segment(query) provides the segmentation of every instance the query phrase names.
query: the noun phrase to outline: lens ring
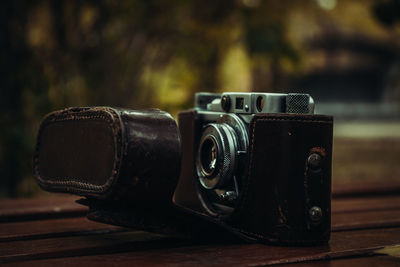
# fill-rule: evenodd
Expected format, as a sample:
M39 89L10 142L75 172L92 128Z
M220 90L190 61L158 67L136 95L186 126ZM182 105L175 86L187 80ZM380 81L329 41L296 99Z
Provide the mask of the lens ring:
M206 177L212 177L217 168L218 153L218 149L215 138L212 136L206 136L201 142L199 150L199 160L201 171Z
M235 169L237 142L234 131L231 127L225 124L216 124L212 123L207 125L200 140L200 142L196 165L197 172L200 183L205 189L213 189L222 186L226 181L230 179ZM215 151L212 152L213 147Z

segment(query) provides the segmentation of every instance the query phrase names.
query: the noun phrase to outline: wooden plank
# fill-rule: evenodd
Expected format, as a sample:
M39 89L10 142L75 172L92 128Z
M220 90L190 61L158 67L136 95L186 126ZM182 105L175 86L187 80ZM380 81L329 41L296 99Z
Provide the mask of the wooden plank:
M126 229L119 227L109 225L95 222L89 220L85 217L79 217L75 218L54 219L35 221L29 221L6 223L1 224L0 231L0 242L14 241L19 240L39 239L48 238L84 235L102 234L107 233L126 231Z
M8 222L30 220L37 220L47 218L54 218L73 217L84 216L88 208L74 202L81 197L65 195L53 195L48 197L35 198L31 199L8 199L0 200L0 222Z
M96 235L62 237L42 239L36 240L4 242L0 243L0 263L12 261L18 261L30 259L36 259L73 256L88 255L95 255L99 254L148 249L152 249L160 247L172 247L183 243L179 239L138 231L125 232ZM189 241L183 241L186 245Z
M343 197L365 196L384 195L392 194L393 195L400 195L400 181L386 181L386 180L382 182L370 181L354 182L354 181L346 183L334 183L332 189L332 196L336 198Z
M79 217L75 218L51 219L36 221L26 221L1 224L0 233L0 242L57 237L76 235L82 235L108 233L120 231L124 231L124 229L119 227L95 222L89 220L84 217ZM374 228L394 226L400 226L400 209L396 210L384 209L368 211L364 206L369 204L361 201L362 206L357 206L357 210L350 213L339 209L332 217L332 231L340 231L352 229L359 229ZM352 200L356 205L359 200ZM379 203L386 203L386 200ZM392 201L392 198L387 199Z
M0 250L5 252L0 259L4 262L17 262L19 266L30 266L34 265L47 266L81 266L116 265L127 264L141 266L163 266L167 265L182 266L194 265L241 266L260 266L276 264L293 263L314 260L330 259L369 255L379 248L400 243L400 228L387 228L383 229L337 232L333 233L331 241L329 245L313 247L295 247L271 246L260 244L215 244L183 246L168 242L157 249L153 246L163 240L150 240L154 243L150 247L146 241L138 243L135 236L124 238L118 234L106 236L66 238L61 238L49 240L41 240L26 242L14 242L13 248L6 251L1 246ZM99 255L105 253L115 253L113 254ZM26 261L29 259L37 259L34 261Z
M399 166L400 150L400 138L334 138L332 167L333 187L334 194L338 192L338 186L350 185L350 191L347 193L353 193L352 190L360 188L371 190L378 190L382 189L381 185L390 190L396 189L398 193L400 181L400 170ZM357 185L352 189L351 185Z
M354 229L368 229L388 227L400 227L400 209L398 210L383 210L363 211L340 213L335 213L332 217L332 231L346 231Z
M333 223L333 231L341 231L351 229L361 229L394 226L399 225L400 216L396 210L400 210L400 196L388 196L386 197L356 198L345 199L347 198L333 199L332 203ZM3 224L0 230L0 241L9 240L17 240L37 238L48 236L52 233L56 236L64 236L70 234L76 234L81 231L86 231L87 233L96 230L108 232L106 228L110 226L89 221L85 218L72 219L66 219L65 224L61 220L42 220L37 223L34 221ZM72 201L75 198L67 197L65 198L58 198L50 203L44 202L47 206L42 207L47 209L53 207L57 207L57 204L65 205L65 202L75 205ZM8 200L9 205L6 208L14 207L16 202L18 205L22 201L16 200ZM27 210L25 206L31 203L23 199L22 204L18 209ZM387 210L394 210L394 212L381 212ZM39 199L39 204L43 203L43 199ZM350 215L340 213L351 213ZM373 212L365 212L366 211L375 211Z
M126 254L120 252L128 251L133 252L141 257L148 256L141 254L143 249L153 250L157 248L164 250L173 247L177 249L184 247L191 249L196 247L195 252L204 253L203 248L188 241L179 240L141 232L119 233L113 233L112 226L106 226L102 228L97 224L82 218L70 218L24 222L6 223L1 224L0 237L4 242L0 244L0 262L9 262L36 259L42 259L58 257L69 257L116 253L126 259ZM345 257L353 255L365 255L378 247L392 244L389 242L400 241L400 229L393 226L399 226L400 210L400 197L394 196L386 196L386 197L334 199L332 207L333 217L333 230L337 232L332 234L331 249L338 234L359 232L363 232L373 240L377 239L384 243L379 244L366 240L359 242L365 246L358 249L326 250L318 250L325 247L317 247L310 251L304 248L287 248L291 251L298 251L302 256L290 254L285 262L296 262L304 260L313 260L328 257ZM74 198L64 197L47 201L34 201L31 209L31 203L26 201L8 200L0 203L0 212L4 210L9 211L14 207L18 210L13 214L26 214L26 209L34 215L35 209L41 211L46 210L47 213L59 205L70 203L80 208L86 208L73 202ZM251 254L253 249L260 250L259 253L277 253L281 250L266 251L255 245L249 245L233 245L232 249L238 246ZM379 227L391 227L386 229L355 231L347 231L352 229L381 228ZM393 231L392 234L386 235L389 239L381 239L385 234L374 236L382 231ZM268 264L283 263L281 258L267 260ZM217 251L224 250L228 245L221 244L214 246ZM196 258L197 263L201 263L200 258ZM271 248L279 248L281 247L261 246ZM223 253L222 257L229 257ZM132 260L138 259L135 256ZM99 235L99 233L108 233Z
M81 197L73 196L62 196L56 195L56 196L34 199L10 199L0 200L0 222L6 222L32 219L55 218L74 216L81 216L85 215L87 208L74 202ZM393 209L400 208L400 196L376 196L365 198L361 197L343 198L333 198L332 203L332 212L351 212L359 210Z
M323 260L314 261L310 261L294 264L285 264L279 266L303 267L327 267L325 266L334 267L341 267L346 266L357 267L380 266L392 267L396 267L400 266L400 258L396 257L388 256L365 256L367 257L362 257L352 258L354 257L346 258L334 259L329 261Z
M336 136L334 139L332 168L333 186L333 197L363 196L395 194L400 194L400 170L399 166L400 150L400 138L349 138Z
M381 196L367 197L369 198L363 197L341 198L336 198L332 199L332 212L333 214L345 212L351 212L351 213L359 211L392 210L400 210L400 195L396 195L394 196Z

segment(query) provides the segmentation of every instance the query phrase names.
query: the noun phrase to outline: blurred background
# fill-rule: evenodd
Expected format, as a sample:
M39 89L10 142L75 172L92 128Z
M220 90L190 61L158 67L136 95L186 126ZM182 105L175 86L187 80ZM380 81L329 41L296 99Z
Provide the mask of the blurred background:
M200 91L214 92L233 91L308 92L316 99L316 112L335 115L335 127L333 177L334 188L345 188L349 184L389 185L394 188L400 187L400 0L333 0L281 1L263 0L111 1L42 0L28 1L4 1L0 10L1 91L0 134L0 197L25 197L43 194L33 179L32 160L36 135L42 117L48 112L70 106L104 105L131 108L145 108L156 107L169 111L175 116L179 110L192 107L194 93Z

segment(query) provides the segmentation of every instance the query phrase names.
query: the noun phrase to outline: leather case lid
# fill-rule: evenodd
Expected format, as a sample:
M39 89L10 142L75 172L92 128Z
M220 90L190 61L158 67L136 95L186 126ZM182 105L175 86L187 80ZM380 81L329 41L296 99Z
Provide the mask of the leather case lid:
M104 107L86 107L84 108L70 108L48 114L42 122L37 139L36 153L34 159L34 167L35 175L40 186L47 191L70 193L101 199L110 198L136 198L142 200L150 199L157 200L170 200L175 186L180 167L180 140L177 126L173 118L167 113L157 109L147 110L133 110Z
M100 194L109 190L117 176L121 161L121 152L122 125L118 115L112 108L72 108L48 114L44 119L40 128L37 140L36 154L34 160L36 178L40 186L46 190L66 192L81 194Z

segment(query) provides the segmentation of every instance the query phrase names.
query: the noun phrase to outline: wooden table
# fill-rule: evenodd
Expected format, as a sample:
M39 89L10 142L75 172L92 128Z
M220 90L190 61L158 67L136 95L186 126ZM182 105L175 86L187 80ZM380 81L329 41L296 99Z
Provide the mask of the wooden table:
M210 265L237 266L258 266L282 264L316 266L372 266L378 265L393 266L400 266L400 194L395 189L385 193L381 187L379 193L366 195L360 194L351 195L349 188L340 188L335 191L332 207L332 237L329 245L313 247L287 247L256 244L228 243L204 243L147 233L98 223L87 220L85 216L86 208L73 202L77 197L56 195L52 197L32 199L0 200L0 263L5 265L32 266L76 266L131 265L139 266L152 265L182 265L187 266Z

